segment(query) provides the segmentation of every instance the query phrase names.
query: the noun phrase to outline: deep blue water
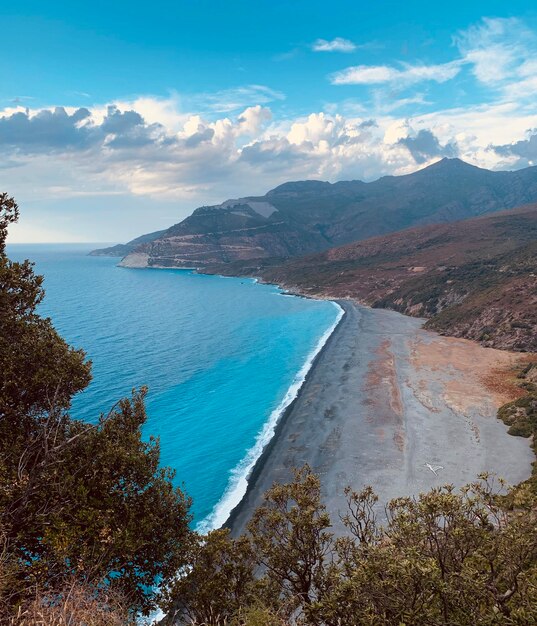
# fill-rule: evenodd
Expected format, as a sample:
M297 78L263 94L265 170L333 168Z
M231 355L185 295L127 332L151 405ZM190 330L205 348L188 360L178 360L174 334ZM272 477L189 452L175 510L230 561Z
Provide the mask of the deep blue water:
M77 396L73 404L73 416L92 421L135 387L148 385L148 420L144 435L160 435L162 463L177 470L177 484L184 484L194 501L193 510L196 523L206 519L220 501L220 505L208 523L220 524L244 487L245 472L270 434L267 421L273 426L282 402L291 400L307 368L304 364L339 316L338 308L331 303L284 296L276 287L256 284L253 280L198 275L185 270L135 270L115 267L118 259L86 256L90 246L66 245L8 245L9 256L17 260L29 258L36 262L36 270L45 276L46 297L40 312L51 317L57 329L72 345L83 348L93 363L93 380L88 389Z

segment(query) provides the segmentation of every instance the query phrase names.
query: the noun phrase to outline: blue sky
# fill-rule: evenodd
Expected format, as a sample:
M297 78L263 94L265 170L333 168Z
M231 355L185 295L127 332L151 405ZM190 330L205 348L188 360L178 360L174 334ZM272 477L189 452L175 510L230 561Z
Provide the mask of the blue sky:
M285 180L311 178L333 180L407 173L445 156L458 156L483 167L510 169L531 165L537 157L537 13L530 2L408 2L277 2L155 1L148 5L120 2L20 2L0 6L3 33L0 58L0 186L17 197L24 217L13 234L12 241L69 240L118 241L177 222L197 206L247 194L260 194Z

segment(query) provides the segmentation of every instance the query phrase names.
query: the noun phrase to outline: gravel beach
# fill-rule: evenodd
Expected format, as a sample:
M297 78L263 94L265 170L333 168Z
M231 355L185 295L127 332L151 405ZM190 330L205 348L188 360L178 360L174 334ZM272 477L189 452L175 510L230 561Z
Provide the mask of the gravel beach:
M371 484L379 496L381 507L394 497L417 494L434 486L450 483L461 486L475 479L481 471L493 472L513 484L529 477L534 458L528 440L508 435L505 425L496 418L497 407L509 399L503 389L494 387L492 372L513 365L521 355L484 348L470 341L443 337L421 329L423 321L390 311L366 308L348 301L341 301L345 315L316 360L297 398L282 418L273 439L254 468L246 494L227 522L234 536L242 533L253 511L262 501L263 495L274 482L288 482L293 468L308 463L321 478L324 501L331 515L336 534L345 532L338 516L345 510L344 488L350 484L355 490ZM442 467L433 472L427 465Z

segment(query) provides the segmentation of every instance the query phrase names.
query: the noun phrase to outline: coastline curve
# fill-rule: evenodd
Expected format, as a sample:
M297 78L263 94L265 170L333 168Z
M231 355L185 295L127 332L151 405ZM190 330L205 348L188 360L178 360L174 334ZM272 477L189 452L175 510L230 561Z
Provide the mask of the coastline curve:
M235 468L231 471L226 490L209 515L196 525L196 532L204 533L228 525L232 519L234 512L240 505L249 488L249 484L256 467L275 436L278 426L295 401L307 379L309 373L331 337L343 319L346 312L343 306L335 301L330 301L338 310L336 320L323 334L309 355L301 368L297 373L279 405L274 409L258 434L253 445Z

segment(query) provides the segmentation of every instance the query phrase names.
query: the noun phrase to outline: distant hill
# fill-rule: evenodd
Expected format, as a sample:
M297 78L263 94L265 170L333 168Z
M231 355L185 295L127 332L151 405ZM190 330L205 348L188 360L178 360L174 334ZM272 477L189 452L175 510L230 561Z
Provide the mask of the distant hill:
M165 230L161 230L138 237L125 244L119 244L103 249L94 250L89 254L92 256L112 256L123 257L134 251L138 246L152 241L164 235Z
M304 294L337 298L351 297L374 307L390 308L409 315L429 318L425 326L445 334L479 340L483 345L525 351L537 351L537 204L458 222L414 228L334 248L321 253L285 262L275 259L209 268L213 271L254 275Z
M418 225L451 222L537 201L537 166L513 172L494 172L472 166L458 159L445 159L406 176L388 176L370 183L354 181L332 183L316 181L288 182L259 197L250 197L226 201L220 205L199 208L188 218L166 230L143 236L124 245L97 251L93 253L128 257L124 261L125 265L204 268L216 264L274 257L291 258Z

